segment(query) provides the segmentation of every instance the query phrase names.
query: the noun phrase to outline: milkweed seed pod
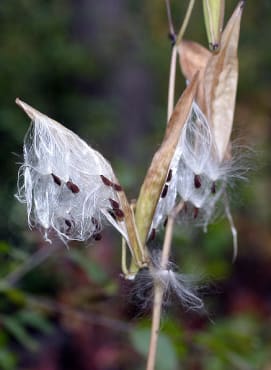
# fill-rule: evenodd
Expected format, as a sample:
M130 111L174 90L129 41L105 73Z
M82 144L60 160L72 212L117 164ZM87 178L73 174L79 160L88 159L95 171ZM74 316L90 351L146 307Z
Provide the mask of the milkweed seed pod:
M230 138L232 129L235 107L236 96L238 77L238 49L240 28L240 24L244 5L244 1L240 1L229 20L221 35L221 46L218 53L213 54L197 43L189 41L183 41L178 46L180 65L185 78L190 81L197 70L200 72L199 87L196 98L197 103L209 122L212 130L215 141L219 159L221 162L230 157Z
M225 166L219 162L214 138L209 123L197 104L193 102L191 110L187 119L182 129L179 141L170 164L170 182L167 178L160 196L155 212L151 228L150 230L155 229L165 220L178 201L182 200L184 203L183 211L185 216L202 225L208 224L211 217L215 210L216 205L225 188L231 168ZM192 217L188 217L191 213L186 211L192 209ZM192 204L192 208L187 206ZM201 217L197 217L200 212ZM165 195L165 188L167 191Z
M49 239L48 231L53 229L64 242L71 240L85 241L91 238L100 239L100 232L107 219L123 236L132 250L132 254L138 254L136 260L140 261L144 258L139 255L136 244L136 239L132 223L131 211L123 191L116 178L110 164L101 154L94 150L75 134L60 124L18 99L17 103L28 115L32 121L24 140L24 161L19 170L17 199L27 204L28 221L30 226L41 228L44 232L45 238Z

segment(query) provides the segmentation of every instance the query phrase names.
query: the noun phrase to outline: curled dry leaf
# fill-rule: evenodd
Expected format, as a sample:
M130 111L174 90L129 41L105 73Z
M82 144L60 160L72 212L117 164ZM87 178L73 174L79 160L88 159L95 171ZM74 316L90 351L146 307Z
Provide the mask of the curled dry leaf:
M101 154L94 150L74 133L55 121L20 100L16 98L16 103L22 108L31 119L32 123L26 135L24 143L24 162L20 168L18 179L18 191L17 198L27 204L29 226L41 227L48 241L48 230L53 229L63 241L74 240L86 241L91 237L97 240L106 218L126 239L136 263L141 267L144 260L142 251L138 242L133 215L126 197L110 165ZM117 213L112 204L118 205Z
M167 127L164 139L161 146L155 154L153 158L142 186L140 192L136 207L135 219L139 237L143 245L145 244L153 218L155 210L161 194L169 172L169 166L174 155L181 133L183 127L189 115L194 97L197 89L198 81L198 75L197 73L182 95L177 103Z

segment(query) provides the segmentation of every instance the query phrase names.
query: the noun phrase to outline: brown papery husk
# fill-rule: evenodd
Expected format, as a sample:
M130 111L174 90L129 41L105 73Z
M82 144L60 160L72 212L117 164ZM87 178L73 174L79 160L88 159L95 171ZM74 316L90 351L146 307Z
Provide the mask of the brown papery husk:
M205 84L201 83L204 78L205 69L208 61L212 54L211 52L201 45L195 42L186 40L182 40L178 46L177 46L179 57L180 66L183 74L186 80L190 81L197 71L199 74L199 84L195 99L203 112L206 114L205 101L205 94L204 85Z
M228 148L232 129L235 107L236 95L238 79L238 58L237 53L239 40L240 24L244 1L241 1L236 8L222 34L221 43L221 48L219 53L212 55L208 60L202 82L206 94L204 94L207 117L212 126L219 159L221 162L224 158Z
M136 207L135 219L139 237L143 245L145 244L156 207L168 174L170 164L180 137L182 129L190 113L193 100L194 100L198 84L199 74L197 73L187 87L178 101L167 126L165 135L162 144L155 154L153 158L142 186L140 192Z
M237 55L240 29L240 25L244 1L240 1L228 22L222 34L220 51L214 54L199 44L191 41L182 41L178 47L180 65L183 73L186 79L190 80L195 72L199 70L199 85L196 100L202 111L206 116L213 130L216 145L220 161L230 156L229 145L233 122L238 78L238 59Z

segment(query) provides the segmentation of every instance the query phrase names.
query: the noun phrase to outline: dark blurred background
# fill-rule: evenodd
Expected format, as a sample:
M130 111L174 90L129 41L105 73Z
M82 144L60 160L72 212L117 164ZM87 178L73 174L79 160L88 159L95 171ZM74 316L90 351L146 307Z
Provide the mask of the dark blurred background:
M0 131L1 135L0 244L0 369L49 370L144 370L150 324L150 310L136 292L133 283L124 281L120 276L120 237L109 228L105 230L101 241L84 245L76 242L67 248L56 241L51 245L45 243L39 233L28 229L25 208L15 198L18 165L22 160L22 141L30 121L13 103L17 96L74 131L110 160L129 197L135 199L149 163L162 138L165 125L170 48L164 1L100 0L0 0ZM247 182L236 184L232 192L232 211L239 233L239 255L235 264L231 263L232 241L228 223L223 217L209 228L208 235L199 230L185 231L176 228L173 256L182 271L201 275L208 284L203 293L208 314L184 312L178 302L173 301L163 316L157 370L186 370L271 369L271 249L270 210L271 162L269 145L271 138L271 65L270 33L271 1L247 1L242 21L239 52L240 64L240 77L233 137L240 138L251 148L250 171ZM198 0L185 36L207 46L201 4ZM172 10L176 29L180 26L188 2L172 0ZM236 1L228 0L226 4L226 20L234 8ZM185 85L179 71L176 90L178 96ZM162 242L162 235L158 235L157 243Z

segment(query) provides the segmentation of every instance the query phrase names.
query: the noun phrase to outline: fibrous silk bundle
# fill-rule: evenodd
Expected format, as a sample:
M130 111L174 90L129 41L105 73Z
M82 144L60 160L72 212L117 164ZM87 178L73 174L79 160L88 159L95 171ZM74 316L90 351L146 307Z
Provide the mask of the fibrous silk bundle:
M114 188L116 181L113 171L109 163L96 151L89 146L75 134L60 124L23 103L25 108L30 110L32 122L24 141L24 162L20 168L18 179L18 192L17 196L20 201L27 203L28 219L31 226L41 227L45 232L46 239L49 229L54 229L63 240L86 240L93 236L98 238L104 219L108 219L119 228L121 233L125 233L125 227L122 222L116 222L116 218L113 213L112 206L118 209L118 214L122 216L122 212L119 208L119 201L117 192Z

